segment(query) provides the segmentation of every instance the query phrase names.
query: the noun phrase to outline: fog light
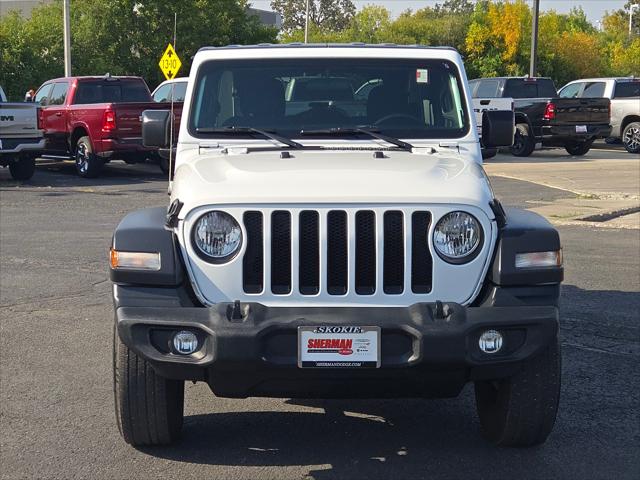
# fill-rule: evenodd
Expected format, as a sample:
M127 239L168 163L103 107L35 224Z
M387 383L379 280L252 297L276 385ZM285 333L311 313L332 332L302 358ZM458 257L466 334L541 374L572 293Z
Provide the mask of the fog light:
M187 331L181 331L174 335L173 340L173 344L174 348L178 353L186 355L194 353L198 348L198 341L197 337L194 333Z
M498 331L494 330L489 330L482 333L479 339L479 346L481 350L485 353L491 354L497 352L501 349L503 342L503 337Z

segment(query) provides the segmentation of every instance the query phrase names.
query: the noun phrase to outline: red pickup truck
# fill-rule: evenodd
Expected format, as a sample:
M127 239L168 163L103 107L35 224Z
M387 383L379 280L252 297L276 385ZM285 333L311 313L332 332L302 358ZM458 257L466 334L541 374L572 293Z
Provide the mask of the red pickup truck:
M139 77L119 77L107 75L98 77L67 77L47 81L36 92L35 101L40 104L39 125L45 136L45 156L74 157L77 173L83 177L97 177L105 163L117 159L130 163L142 162L149 158L159 159L161 167L165 167L157 154L157 150L143 147L141 135L141 114L146 109L167 109L167 104L154 102L145 81ZM177 103L174 108L178 125L182 105Z

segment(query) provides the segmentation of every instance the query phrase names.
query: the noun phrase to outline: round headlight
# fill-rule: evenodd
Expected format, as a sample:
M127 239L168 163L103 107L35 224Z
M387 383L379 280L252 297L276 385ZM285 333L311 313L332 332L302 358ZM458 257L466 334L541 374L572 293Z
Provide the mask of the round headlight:
M482 228L478 220L470 214L460 211L455 211L449 213L441 218L436 225L433 236L433 243L438 254L445 260L452 263L463 263L469 261L476 255L472 255L477 252L482 241Z
M196 248L198 254L208 260L221 263L230 260L240 249L242 241L242 232L239 224L232 216L224 212L218 211L211 211L201 216L196 222L193 231L193 242Z

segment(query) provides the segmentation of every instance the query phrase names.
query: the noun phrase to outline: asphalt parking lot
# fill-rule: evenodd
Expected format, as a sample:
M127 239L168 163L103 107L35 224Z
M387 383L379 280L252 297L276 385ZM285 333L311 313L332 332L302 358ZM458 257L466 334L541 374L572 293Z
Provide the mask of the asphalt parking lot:
M40 162L34 180L24 184L11 181L8 172L0 168L0 461L2 478L205 478L209 479L334 478L521 478L638 478L640 467L640 370L640 228L597 227L587 222L559 223L565 253L566 273L562 306L563 384L560 411L554 431L545 445L527 450L493 448L480 436L471 387L454 400L295 401L284 399L216 399L204 384L187 385L185 426L181 443L172 447L137 450L126 445L119 436L114 420L111 363L112 310L107 272L107 254L112 231L124 214L134 209L166 204L166 181L154 165L109 164L100 178L90 181L78 178L71 163ZM493 186L504 204L529 208L566 202L580 195L573 192L513 178L491 175ZM593 151L587 157L614 160L631 158L625 152ZM490 171L513 161L501 155L487 163ZM549 154L537 151L530 160L543 161Z

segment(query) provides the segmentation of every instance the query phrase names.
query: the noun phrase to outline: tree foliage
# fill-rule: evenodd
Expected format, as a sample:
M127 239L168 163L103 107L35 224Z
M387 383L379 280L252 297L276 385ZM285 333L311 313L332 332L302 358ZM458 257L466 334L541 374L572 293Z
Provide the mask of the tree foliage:
M182 74L187 74L193 54L203 45L272 42L276 40L276 31L259 24L257 18L246 16L247 0L100 0L72 1L72 58L74 74L141 74L153 86L162 79L157 65L160 54L173 35L173 13L178 13L177 51L183 62ZM311 42L354 42L441 45L453 46L463 54L469 77L528 74L530 57L531 13L529 2L525 0L448 0L431 7L405 11L394 19L384 6L367 5L356 12L352 0L310 0L310 17L309 33ZM640 4L640 0L629 0L624 9L605 13L599 30L589 22L583 10L578 6L565 15L550 9L541 13L539 23L538 75L551 76L559 87L572 79L594 76L640 75L640 11L636 10L632 35L628 31L628 9L631 4ZM29 87L37 87L43 80L63 75L62 14L61 0L36 8L29 20L14 14L4 15L0 21L0 82L12 98L20 98ZM280 37L282 42L304 40L305 0L272 0L272 7L284 15L284 27Z
M275 41L277 32L272 28L263 26L256 17L247 14L247 0L122 0L83 0L72 2L71 12L72 38L72 71L74 75L127 74L143 76L152 88L163 79L157 64L166 45L173 40L174 13L177 13L177 51L183 64L180 74L187 75L194 54L201 46L267 42ZM46 79L64 76L63 58L62 1L61 0L35 8L28 19L11 12L0 19L0 82L12 99L20 99L28 88L37 87Z
M343 30L348 27L355 14L356 10L355 6L351 0L309 0L309 11L310 23L324 31L338 31ZM282 15L283 19L283 23L282 28L285 33L291 33L296 30L305 28L306 16L306 6L307 0L271 0L271 8Z

